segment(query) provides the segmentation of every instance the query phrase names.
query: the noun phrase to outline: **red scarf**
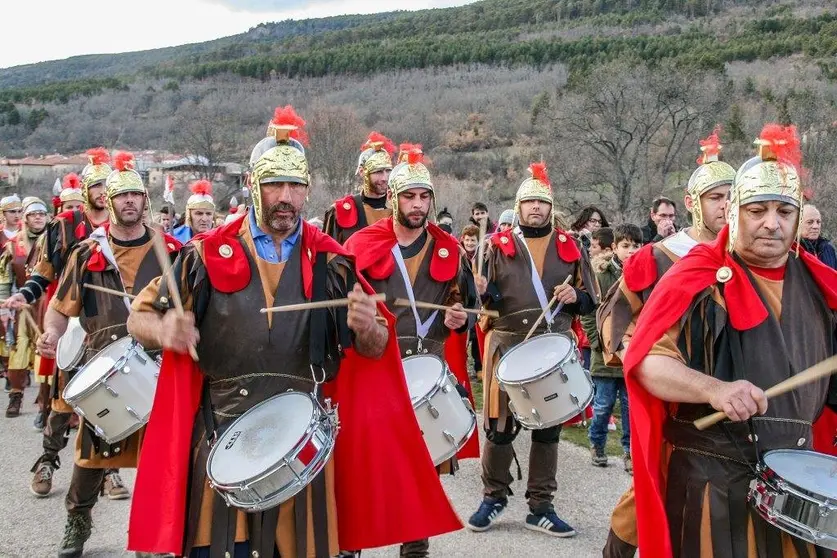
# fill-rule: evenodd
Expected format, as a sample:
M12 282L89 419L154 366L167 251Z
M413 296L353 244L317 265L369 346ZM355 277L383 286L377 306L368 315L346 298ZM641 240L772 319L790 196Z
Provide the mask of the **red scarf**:
M695 296L717 282L716 274L721 267L729 267L733 275L725 285L725 299L730 322L737 330L747 330L757 326L767 318L768 313L746 273L735 261L726 249L729 236L728 227L724 227L714 242L696 246L661 278L640 314L635 331L623 362L625 375L629 388L632 454L634 458L634 473L640 553L645 558L668 558L672 556L667 518L664 504L665 482L661 469L663 443L662 428L667 416L666 403L650 394L637 380L634 371L653 346L687 311ZM831 309L837 309L837 273L806 252L800 251L800 258L814 279Z
M378 360L365 358L351 349L347 350L335 382L327 387L339 409L341 425L334 456L340 548L362 549L427 538L460 529L462 525L445 494L424 442L411 405L398 350L393 317L380 302L378 312L388 320L389 339L384 355ZM198 365L186 355L164 351L155 399L140 458L131 511L128 546L132 551L182 554L184 542L192 428L199 408L202 385L205 378ZM325 252L348 256L348 252L335 241L311 225L303 223L303 278L310 277L317 252ZM203 236L205 254L208 244L239 246L235 227L226 225ZM224 263L230 269L238 269L240 262L230 261L246 255L236 250L230 258L203 260L210 267ZM210 278L223 277L223 273L208 269ZM367 293L373 291L361 277L360 281Z

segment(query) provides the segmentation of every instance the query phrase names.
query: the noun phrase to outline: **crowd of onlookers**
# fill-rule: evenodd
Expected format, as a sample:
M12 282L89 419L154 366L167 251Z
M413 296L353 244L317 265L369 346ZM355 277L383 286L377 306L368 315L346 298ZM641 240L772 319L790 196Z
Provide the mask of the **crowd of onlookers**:
M612 227L604 211L592 205L583 208L570 226L566 227L556 223L578 239L587 251L603 297L620 279L623 265L642 245L659 241L677 232L677 202L665 197L658 197L652 202L647 222L643 226L624 222ZM590 370L596 388L588 430L592 464L605 467L608 463L605 448L609 431L616 430L613 415L618 403L621 420L621 444L626 456L630 455L630 438L627 391L621 367L612 367L605 364L598 336L595 313L579 318L573 329L586 368ZM514 212L510 208L502 211L495 225L485 203L475 202L471 209L471 215L457 237L472 263L478 254L480 225L484 220L487 235L516 226ZM803 207L800 230L801 246L827 265L837 270L837 252L831 242L822 236L822 217L814 205L808 204ZM470 336L469 346L474 365L474 379L481 379L483 371L475 334ZM454 217L444 207L436 216L440 227L455 235ZM631 465L628 456L625 462L625 469L631 471Z

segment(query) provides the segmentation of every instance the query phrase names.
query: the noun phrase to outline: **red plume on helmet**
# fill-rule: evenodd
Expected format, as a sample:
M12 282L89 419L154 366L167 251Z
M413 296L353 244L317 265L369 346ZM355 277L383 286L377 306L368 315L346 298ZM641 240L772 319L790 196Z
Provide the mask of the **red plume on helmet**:
M551 186L551 183L549 179L545 162L530 163L529 170L533 179L538 181L548 186Z
M108 151L103 147L99 147L97 148L93 148L85 151L89 158L90 164L94 165L98 165L105 164L110 162L110 155Z
M712 133L706 138L699 141L702 154L698 157L697 162L699 165L718 160L722 147L719 136L721 129L721 125L717 124Z
M211 196L212 194L212 185L210 181L206 180L198 180L190 185L190 190L193 194L197 194Z
M309 143L309 138L305 130L306 121L300 116L296 112L292 105L287 105L275 109L273 118L270 123L277 127L295 127L289 132L289 137L298 141L306 147Z
M122 172L128 170L134 170L135 166L135 159L133 154L128 152L118 152L114 157L114 166L116 170Z
M425 162L424 161L424 156L421 144L413 144L407 152L407 160L408 164L413 165Z
M74 173L71 173L66 175L63 179L62 184L62 189L80 189L81 185L81 180L78 174Z
M395 144L389 138L378 132L373 131L369 135L367 139L361 147L362 152L368 149L383 149L391 155L395 153L396 148Z
M802 155L800 139L795 125L785 126L774 123L770 123L765 125L759 137L760 153L762 159L769 160L775 160L793 166L799 172L801 172Z
M54 196L52 199L52 204L56 213L57 213L62 204L60 197L61 196Z

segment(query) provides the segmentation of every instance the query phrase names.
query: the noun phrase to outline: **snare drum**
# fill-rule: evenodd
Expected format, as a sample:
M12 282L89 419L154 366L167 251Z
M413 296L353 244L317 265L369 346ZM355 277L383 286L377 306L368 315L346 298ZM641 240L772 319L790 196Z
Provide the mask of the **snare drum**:
M751 481L748 499L765 521L792 535L815 545L837 551L837 457L806 450L781 449L767 452L764 456L759 476Z
M71 317L68 323L68 327L57 343L56 354L55 360L58 368L63 371L69 371L75 368L79 363L84 353L85 346L86 334L80 323L79 317Z
M495 374L500 385L508 394L510 409L516 419L525 427L531 429L543 429L561 424L581 413L593 400L593 384L589 374L582 366L573 340L564 334L548 333L527 340L510 349L500 360Z
M156 388L159 371L159 363L147 354L138 342L128 336L111 343L102 350L77 372L64 389L62 396L67 403L92 426L97 436L112 444L121 441L137 431L147 423L151 410Z
M456 388L456 380L443 360L433 355L418 355L409 357L403 360L403 366L413 407L434 465L438 465L451 458L464 446L476 428L476 416L469 403L460 396Z
M332 454L338 430L337 411L322 407L312 394L297 392L285 392L261 402L233 421L213 445L207 460L206 470L210 485L224 498L228 505L253 512L271 509L290 499L305 488L322 471Z

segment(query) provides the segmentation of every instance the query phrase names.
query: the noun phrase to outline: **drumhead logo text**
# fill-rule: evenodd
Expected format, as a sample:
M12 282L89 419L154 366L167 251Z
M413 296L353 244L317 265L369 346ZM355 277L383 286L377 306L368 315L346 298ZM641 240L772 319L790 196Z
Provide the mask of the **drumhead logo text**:
M235 431L232 435L229 441L225 446L225 450L228 450L232 448L237 439L240 435L242 431Z

